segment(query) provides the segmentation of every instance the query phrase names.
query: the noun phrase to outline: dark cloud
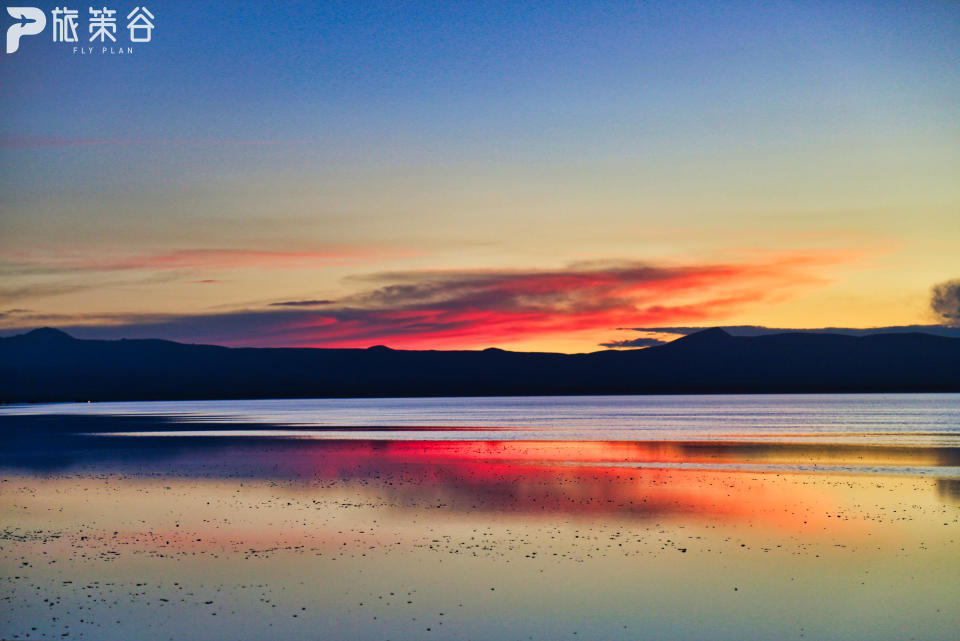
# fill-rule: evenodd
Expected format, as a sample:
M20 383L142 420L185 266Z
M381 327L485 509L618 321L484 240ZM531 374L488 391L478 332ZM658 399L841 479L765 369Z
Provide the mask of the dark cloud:
M726 280L746 280L756 275L752 265L705 265L660 267L632 261L577 263L560 270L490 270L431 272L390 272L356 277L350 280L362 283L390 283L339 301L352 307L403 309L459 309L525 312L580 313L609 310L636 304L639 300L648 299L651 304L669 294L716 286Z
M10 318L15 316L20 317L24 315L33 313L32 310L27 309L13 308L0 312L0 319L5 318Z
M941 325L920 325L890 326L867 328L826 327L820 328L775 328L762 326L743 325L739 326L718 326L730 335L746 337L785 333L828 333L858 336L895 333L910 333L917 332L952 337L960 337L960 327L948 327ZM642 327L628 328L638 332L652 332L684 336L715 327L716 326L678 326L656 327Z
M319 299L315 300L299 300L275 302L270 304L271 307L306 307L330 305L336 302L336 301L324 299Z
M932 288L930 305L933 311L941 320L944 324L952 326L960 326L960 279L956 279L937 284Z
M311 322L314 313L303 311L254 311L238 310L223 313L195 315L127 314L79 315L37 314L15 320L19 325L2 330L3 336L18 334L41 325L54 325L76 337L85 339L156 338L192 343L271 346L278 345L296 345L289 341L291 334L295 336L297 332L293 327Z
M637 339L614 341L605 343L601 343L601 346L617 349L630 348L644 348L664 344L668 342L653 338L635 338Z

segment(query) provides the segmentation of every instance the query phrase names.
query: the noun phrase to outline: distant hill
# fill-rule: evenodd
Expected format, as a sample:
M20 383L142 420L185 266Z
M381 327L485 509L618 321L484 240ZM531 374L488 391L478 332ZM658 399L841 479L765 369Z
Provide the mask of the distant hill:
M262 349L191 345L159 340L78 340L58 330L46 328L0 340L0 402L327 397L693 393L851 392L960 392L960 339L916 333L883 334L859 337L831 334L788 333L736 338L719 329L704 330L664 345L642 350L597 352L588 354L521 353L492 349L480 351L399 351L380 346L368 349Z

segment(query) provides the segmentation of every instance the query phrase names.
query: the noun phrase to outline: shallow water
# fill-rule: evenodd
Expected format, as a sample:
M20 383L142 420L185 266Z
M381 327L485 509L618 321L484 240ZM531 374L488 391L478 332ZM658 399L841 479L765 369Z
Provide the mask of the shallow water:
M666 639L955 639L960 618L960 395L621 397L498 399L393 399L53 405L0 408L0 509L4 516L0 542L0 638L179 639Z
M752 440L757 439L790 440L850 441L876 443L960 445L960 394L839 394L831 395L726 395L428 398L366 399L316 399L107 403L77 403L0 407L0 415L61 415L81 417L133 417L161 419L170 423L166 429L179 425L215 424L226 428L256 425L313 430L313 436L335 438L503 440ZM357 429L365 427L379 428L376 434Z

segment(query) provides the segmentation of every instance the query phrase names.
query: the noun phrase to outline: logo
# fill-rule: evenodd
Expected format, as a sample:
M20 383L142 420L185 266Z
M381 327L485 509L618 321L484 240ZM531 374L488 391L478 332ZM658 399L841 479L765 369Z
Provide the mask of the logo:
M46 16L42 10L32 7L7 7L7 11L11 17L17 18L19 21L8 28L6 36L6 53L10 54L15 52L19 49L20 37L36 35L42 32L46 25Z
M146 6L135 6L131 11L118 14L118 10L105 6L97 7L89 6L84 14L78 9L59 5L51 11L52 23L52 43L77 43L72 48L74 54L133 54L134 46L126 46L126 43L148 43L152 41L155 16ZM18 21L7 29L6 54L12 54L18 51L21 37L38 35L44 31L47 23L47 17L43 10L33 7L7 7L7 13ZM126 15L125 27L127 34L122 34L123 21L118 26L118 19L122 19ZM81 23L81 16L86 16L86 30ZM97 43L101 47L83 46L88 43Z

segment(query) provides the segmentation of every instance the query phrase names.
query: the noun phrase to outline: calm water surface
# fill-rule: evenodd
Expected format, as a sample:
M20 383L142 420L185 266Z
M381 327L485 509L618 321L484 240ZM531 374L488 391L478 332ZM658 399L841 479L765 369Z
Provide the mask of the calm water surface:
M66 404L0 407L0 600L0 638L179 639L955 639L960 617L960 395L760 396L388 399Z
M0 415L130 416L162 419L181 424L215 423L242 426L252 424L303 429L318 428L314 435L341 438L370 438L369 434L354 430L359 427L404 428L377 436L386 440L401 437L420 439L426 435L410 428L473 427L470 433L447 431L442 438L469 440L481 435L502 440L555 440L742 439L790 439L853 440L876 443L942 443L956 445L960 434L960 394L853 394L849 395L737 395L430 398L370 399L319 399L46 404L42 405L0 407Z

